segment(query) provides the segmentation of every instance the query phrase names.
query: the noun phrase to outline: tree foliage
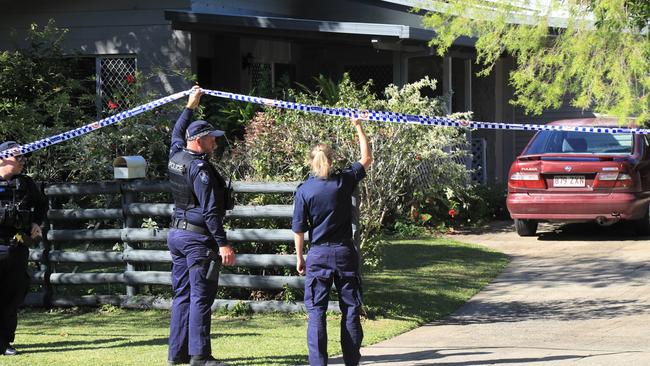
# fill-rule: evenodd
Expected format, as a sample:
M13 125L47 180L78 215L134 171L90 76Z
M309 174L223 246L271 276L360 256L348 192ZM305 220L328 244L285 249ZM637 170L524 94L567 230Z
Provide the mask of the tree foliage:
M510 72L510 83L514 88L515 96L511 103L524 109L528 113L540 114L545 109L555 109L560 107L564 98L569 96L573 106L619 117L638 117L639 122L647 122L650 118L650 5L647 0L553 0L523 3L511 0L449 0L444 3L430 0L426 2L428 11L424 18L424 25L435 30L438 35L430 42L442 56L459 36L476 37L477 63L484 67L479 74L486 75L504 53L514 56L517 66Z

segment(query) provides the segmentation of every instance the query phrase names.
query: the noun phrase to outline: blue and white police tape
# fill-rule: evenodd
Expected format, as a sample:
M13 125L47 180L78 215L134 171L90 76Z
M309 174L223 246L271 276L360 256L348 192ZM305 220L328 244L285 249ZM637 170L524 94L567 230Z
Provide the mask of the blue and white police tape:
M25 154L56 144L78 137L107 126L112 125L130 117L132 117L144 112L158 107L181 98L190 94L190 90L170 95L116 114L114 115L86 125L78 128L55 135L23 145L0 152L0 160L14 156Z
M426 125L433 126L478 129L516 130L531 131L568 131L598 133L617 133L621 134L630 133L650 135L650 129L609 127L571 126L523 124L471 121L454 119L445 117L416 115L391 112L345 108L324 107L293 102L258 97L215 90L203 89L204 94L222 98L260 104L266 106L339 117L354 117L365 120L384 122ZM192 90L187 90L145 104L75 129L14 148L0 152L0 159L28 153L83 135L96 130L116 123L128 118L189 95Z
M332 116L351 117L374 121L425 125L462 128L477 129L517 130L532 131L568 131L602 133L625 133L650 134L650 129L609 127L571 126L504 123L471 121L455 119L444 117L415 115L391 112L344 108L324 107L284 101L250 96L220 91L203 89L205 94L223 98L266 105L267 106L320 114Z

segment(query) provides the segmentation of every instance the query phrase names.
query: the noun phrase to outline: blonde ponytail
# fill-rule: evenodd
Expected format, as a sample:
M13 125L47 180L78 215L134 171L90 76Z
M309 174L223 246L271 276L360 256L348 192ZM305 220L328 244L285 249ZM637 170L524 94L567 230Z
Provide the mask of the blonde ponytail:
M317 177L325 179L329 177L330 172L332 163L332 150L328 145L324 144L317 144L312 150L310 154L310 163L312 170L312 174Z

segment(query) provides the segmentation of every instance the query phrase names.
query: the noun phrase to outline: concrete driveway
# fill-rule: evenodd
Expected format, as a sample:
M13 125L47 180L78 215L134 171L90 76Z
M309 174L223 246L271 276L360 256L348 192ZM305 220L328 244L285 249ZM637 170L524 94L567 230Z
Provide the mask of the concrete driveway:
M480 244L506 253L513 259L503 273L455 313L441 321L421 327L390 340L362 349L362 364L385 365L631 365L650 365L650 239L635 237L627 226L618 225L606 228L586 224L542 225L539 237L521 238L514 233L511 222L499 223L481 231L464 233L453 238L463 242ZM342 364L338 358L333 364Z

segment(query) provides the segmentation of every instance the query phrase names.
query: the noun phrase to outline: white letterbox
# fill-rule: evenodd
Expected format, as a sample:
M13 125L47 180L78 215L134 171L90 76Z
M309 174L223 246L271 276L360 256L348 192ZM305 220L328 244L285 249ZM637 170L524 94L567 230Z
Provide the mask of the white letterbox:
M146 160L141 156L121 156L116 158L113 162L114 170L114 179L128 179L145 178L147 165Z

